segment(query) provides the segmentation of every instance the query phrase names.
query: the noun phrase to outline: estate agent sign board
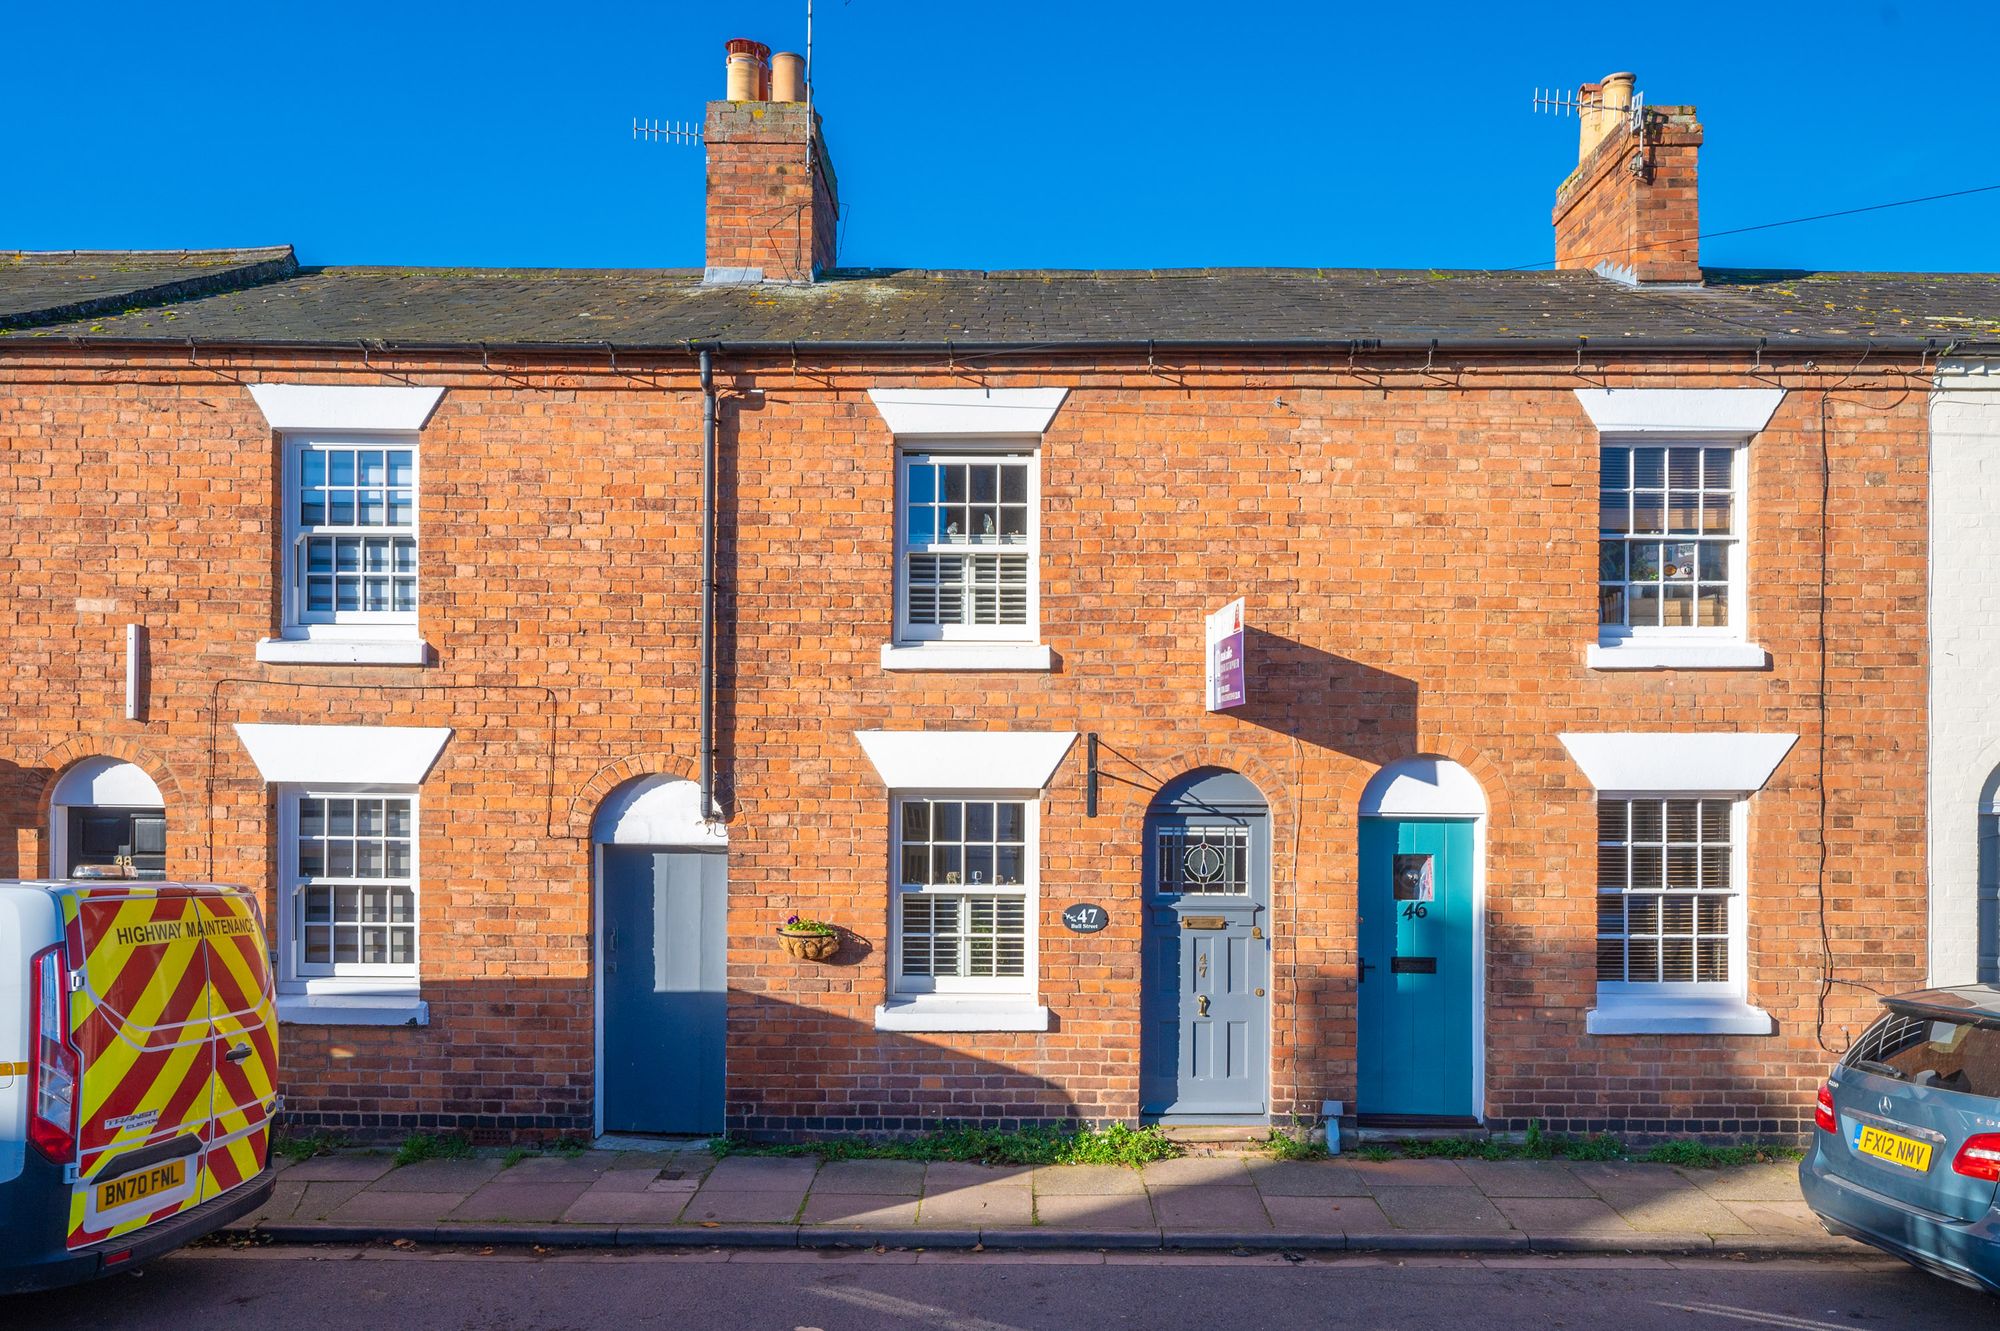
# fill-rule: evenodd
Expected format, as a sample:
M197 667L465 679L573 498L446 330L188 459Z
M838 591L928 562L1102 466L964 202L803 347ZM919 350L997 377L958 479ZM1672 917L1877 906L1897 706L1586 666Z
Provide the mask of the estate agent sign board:
M1244 658L1243 599L1239 598L1206 617L1207 710L1217 711L1240 706L1246 701Z

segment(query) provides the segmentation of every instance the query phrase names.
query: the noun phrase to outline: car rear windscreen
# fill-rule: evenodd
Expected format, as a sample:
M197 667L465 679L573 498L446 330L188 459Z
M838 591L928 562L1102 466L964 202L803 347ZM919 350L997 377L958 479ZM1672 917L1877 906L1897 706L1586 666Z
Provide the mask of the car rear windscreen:
M2000 1097L2000 1028L1904 1013L1891 1013L1878 1020L1857 1042L1844 1061L1847 1066L1918 1085L1982 1096Z

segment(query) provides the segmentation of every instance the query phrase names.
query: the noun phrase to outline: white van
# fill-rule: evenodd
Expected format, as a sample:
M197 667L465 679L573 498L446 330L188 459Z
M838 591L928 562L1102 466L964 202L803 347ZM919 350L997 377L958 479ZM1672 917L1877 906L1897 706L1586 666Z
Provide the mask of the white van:
M59 1285L129 1268L259 1208L271 1192L270 1131L277 1108L278 1039L266 942L255 898L244 889L208 884L126 881L0 881L0 1294Z

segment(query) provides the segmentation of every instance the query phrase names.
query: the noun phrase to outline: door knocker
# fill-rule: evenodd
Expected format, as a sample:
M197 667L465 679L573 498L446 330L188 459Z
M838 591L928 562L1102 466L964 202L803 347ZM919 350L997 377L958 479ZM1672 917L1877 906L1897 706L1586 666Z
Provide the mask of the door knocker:
M1197 995L1198 1016L1205 1017L1208 1015L1210 999L1207 995Z

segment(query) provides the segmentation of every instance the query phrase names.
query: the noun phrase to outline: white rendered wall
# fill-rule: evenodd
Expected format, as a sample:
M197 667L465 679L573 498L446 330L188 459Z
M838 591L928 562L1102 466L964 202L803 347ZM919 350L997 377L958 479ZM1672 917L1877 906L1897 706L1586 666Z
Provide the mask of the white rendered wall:
M1946 360L1940 364L1931 410L1930 775L1928 798L1929 874L1929 971L1932 984L1970 983L1978 980L1980 951L1992 952L1993 939L1981 940L1979 898L1979 819L1983 790L2000 764L2000 360Z

